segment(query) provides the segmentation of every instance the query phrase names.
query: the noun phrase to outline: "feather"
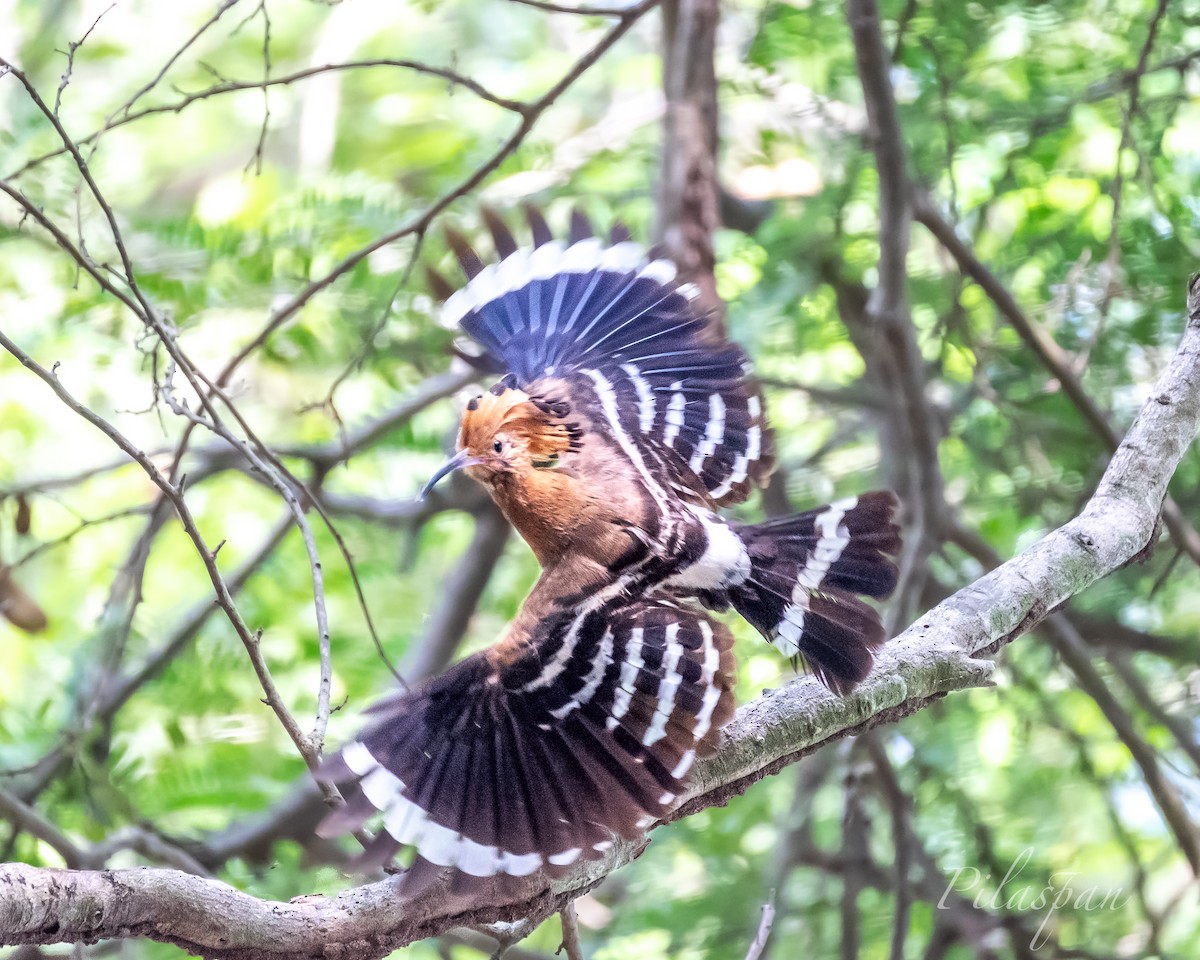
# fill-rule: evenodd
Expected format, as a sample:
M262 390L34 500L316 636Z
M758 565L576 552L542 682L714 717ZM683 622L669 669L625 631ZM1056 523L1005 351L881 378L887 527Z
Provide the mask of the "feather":
M569 239L572 244L593 237L594 233L591 223L585 213L578 208L574 208L571 214Z
M391 856L396 841L414 846L419 857L406 884L426 883L441 875L436 866L450 867L472 877L523 876L540 868L555 876L579 860L600 857L613 835L636 837L646 819L660 817L679 792L696 753L698 716L707 709L705 724L733 684L731 677L718 671L716 629L701 615L660 600L615 601L593 613L572 611L539 622L518 655L497 669L484 653L468 657L438 679L386 701L376 714L378 721L323 769L331 776L360 778L360 792L347 807L330 815L321 829L325 834L361 825L370 806L381 809L389 838L372 847L366 857ZM617 718L615 704L623 688L630 704ZM617 686L623 673L644 677L624 688Z
M507 258L518 250L518 246L512 234L504 222L493 209L484 207L481 211L485 222L491 234L498 257L502 260Z

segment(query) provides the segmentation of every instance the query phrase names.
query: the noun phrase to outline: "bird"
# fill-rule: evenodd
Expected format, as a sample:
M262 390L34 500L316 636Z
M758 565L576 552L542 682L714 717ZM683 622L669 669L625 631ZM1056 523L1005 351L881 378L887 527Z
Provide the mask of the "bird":
M720 729L732 717L735 674L730 630L709 614L733 609L787 656L803 663L833 692L844 696L866 677L885 635L879 614L860 597L883 599L895 588L900 540L894 493L874 491L754 525L728 519L718 509L742 502L769 477L775 456L762 396L743 351L718 329L669 259L634 242L619 224L602 240L582 213L573 212L567 239L556 241L541 212L526 208L533 244L521 247L499 215L483 212L498 257L488 264L460 233L447 236L468 281L459 290L432 267L426 271L444 323L467 335L457 355L498 380L466 403L453 457L429 479L421 496L458 469L482 484L540 562L541 574L521 610L499 641L418 688L392 696L373 709L375 720L322 767L323 779L358 783L359 793L322 823L325 836L355 829L382 810L385 828L366 854L379 861L403 846L415 847L414 877L451 867L459 878L519 877L541 869L552 877L579 861L602 856L616 835L630 838L666 813L683 791L695 759L715 751Z
M431 284L444 298L443 323L458 326L484 351L464 358L504 376L465 405L455 456L427 482L424 493L457 468L481 482L539 559L545 585L562 598L580 602L595 592L695 597L711 610L735 609L788 657L800 657L833 692L846 693L865 677L884 632L877 613L855 596L886 597L895 586L899 531L893 520L898 500L890 491L873 492L761 524L738 524L719 515L717 508L742 502L770 474L775 458L761 396L743 351L719 334L695 304L696 288L676 282L676 267L669 259L650 256L619 226L606 243L594 235L589 221L576 210L568 243L555 242L540 212L527 207L534 246L521 249L500 217L484 212L499 259L488 266L457 233L450 236L469 283L458 291L431 270Z

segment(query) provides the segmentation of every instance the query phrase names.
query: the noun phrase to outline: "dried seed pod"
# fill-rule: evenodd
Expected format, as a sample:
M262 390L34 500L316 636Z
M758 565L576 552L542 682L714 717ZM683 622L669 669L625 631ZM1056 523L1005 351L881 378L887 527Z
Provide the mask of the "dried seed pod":
M16 498L17 508L15 523L15 529L18 535L23 536L29 534L31 523L31 507L26 497L22 494L18 494Z
M39 633L47 627L47 616L39 605L13 581L11 568L5 565L0 565L0 615L20 629L30 633Z

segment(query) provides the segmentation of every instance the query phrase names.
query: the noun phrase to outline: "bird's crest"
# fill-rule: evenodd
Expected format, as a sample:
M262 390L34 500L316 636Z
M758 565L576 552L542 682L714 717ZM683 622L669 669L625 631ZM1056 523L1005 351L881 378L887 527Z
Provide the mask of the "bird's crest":
M567 420L571 408L567 402L540 396L532 396L515 386L515 378L508 376L487 391L469 401L463 415L459 447L479 456L499 452L492 445L506 441L520 446L527 454L533 467L549 467L557 464L561 455L578 448L580 433L578 425Z

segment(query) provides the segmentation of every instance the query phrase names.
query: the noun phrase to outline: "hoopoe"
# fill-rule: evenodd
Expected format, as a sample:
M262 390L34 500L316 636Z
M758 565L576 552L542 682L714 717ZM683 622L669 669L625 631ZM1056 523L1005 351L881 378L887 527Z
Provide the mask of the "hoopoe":
M328 764L326 777L360 780L361 795L326 819L326 835L360 826L374 810L384 811L384 829L371 854L387 858L402 844L417 848L417 867L449 866L472 877L519 876L541 869L555 875L664 815L682 791L695 758L715 750L719 729L733 715L731 633L702 610L735 610L787 655L801 658L831 690L844 695L866 676L885 634L877 613L858 597L884 598L896 584L895 495L877 491L762 524L740 524L721 517L716 508L740 502L769 475L774 456L761 398L742 350L714 332L670 261L649 256L620 229L605 244L576 213L567 244L554 239L540 213L528 211L534 246L522 249L498 217L486 215L499 259L488 266L462 239L450 238L469 281L460 291L430 271L446 322L458 325L484 352L466 358L504 376L466 406L454 456L425 486L460 468L484 485L543 566L538 583L502 639L422 687L378 705L379 719Z

